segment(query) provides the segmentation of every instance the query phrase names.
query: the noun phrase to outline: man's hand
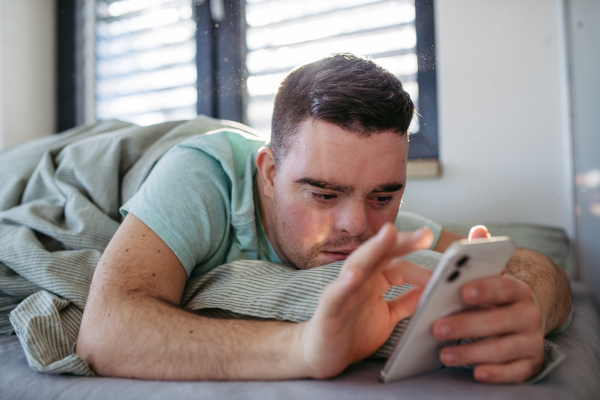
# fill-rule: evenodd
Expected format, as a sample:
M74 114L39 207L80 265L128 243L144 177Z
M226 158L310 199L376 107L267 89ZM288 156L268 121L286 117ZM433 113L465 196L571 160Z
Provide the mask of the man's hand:
M479 306L478 310L461 313L435 321L432 332L439 341L457 340L465 338L484 338L484 340L456 346L447 347L442 350L440 356L443 363L448 366L475 365L474 376L479 381L494 383L522 382L537 374L543 368L545 323L537 297L528 284L510 275L505 271L502 275L470 282L461 287L462 298L468 305ZM469 235L469 239L485 237L491 237L484 226L477 226L472 229Z
M364 243L347 259L338 278L327 287L320 298L319 305L312 319L299 325L299 357L305 361L307 375L318 378L327 378L338 374L350 364L368 356L377 350L388 338L399 321L412 315L423 289L432 274L429 270L406 261L393 259L419 249L429 248L433 238L430 230L424 229L413 232L398 233L392 224L385 224L377 235ZM407 283L416 286L395 299L387 301L381 296L392 286L397 286Z

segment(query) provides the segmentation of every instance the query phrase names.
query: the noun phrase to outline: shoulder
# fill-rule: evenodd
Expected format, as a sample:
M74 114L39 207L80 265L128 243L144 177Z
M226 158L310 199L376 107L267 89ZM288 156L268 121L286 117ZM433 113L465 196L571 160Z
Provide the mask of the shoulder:
M265 145L265 141L257 136L240 130L230 129L220 129L194 136L176 145L161 157L152 171L153 175L172 174L176 171L181 171L187 174L196 171L229 175L239 175L246 167L247 162L252 159L258 149Z
M177 145L175 148L195 150L218 156L222 156L223 152L231 151L244 153L251 152L265 145L266 141L264 137L260 137L250 133L235 129L229 128L225 129L220 129L216 130L192 137Z

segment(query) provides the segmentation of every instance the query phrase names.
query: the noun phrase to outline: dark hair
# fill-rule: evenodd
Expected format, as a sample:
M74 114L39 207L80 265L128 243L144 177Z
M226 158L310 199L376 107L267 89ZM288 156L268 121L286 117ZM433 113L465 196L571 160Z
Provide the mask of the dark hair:
M404 91L400 80L391 73L372 61L349 53L331 55L325 58L302 66L294 70L283 80L276 94L272 120L271 145L277 166L290 149L293 136L297 133L301 123L309 117L335 124L343 129L366 137L386 131L395 131L401 136L407 133L415 108L408 94Z

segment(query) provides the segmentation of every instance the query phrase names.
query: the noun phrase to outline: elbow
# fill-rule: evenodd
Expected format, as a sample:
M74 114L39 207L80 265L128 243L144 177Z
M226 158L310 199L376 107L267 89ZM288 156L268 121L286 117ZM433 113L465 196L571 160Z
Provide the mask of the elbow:
M121 376L123 371L119 371L119 366L122 365L122 355L127 351L123 347L125 344L123 338L123 329L128 328L122 324L124 320L122 315L119 315L119 308L111 307L98 307L98 303L88 301L82 319L77 339L75 351L77 355L85 361L95 373L101 376ZM106 306L109 304L102 304Z
M140 321L144 319L138 314L141 304L145 301L139 297L135 297L134 303L120 295L103 295L89 298L84 311L77 340L75 353L86 362L95 373L101 376L120 377L136 377L141 378L144 374L144 367L140 364L143 356L139 348Z
M100 330L97 325L86 321L85 313L77 339L75 351L78 356L85 361L94 372L101 376L114 376L110 371L110 367L113 363L110 357L112 352L108 347L108 342L111 341L108 335Z

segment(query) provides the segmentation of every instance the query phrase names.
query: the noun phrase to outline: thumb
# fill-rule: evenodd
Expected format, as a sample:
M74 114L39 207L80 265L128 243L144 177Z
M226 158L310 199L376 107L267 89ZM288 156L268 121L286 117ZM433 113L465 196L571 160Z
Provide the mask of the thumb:
M491 236L486 227L482 225L479 225L472 227L470 231L468 236L468 240L471 241L472 239L485 238L491 238Z

